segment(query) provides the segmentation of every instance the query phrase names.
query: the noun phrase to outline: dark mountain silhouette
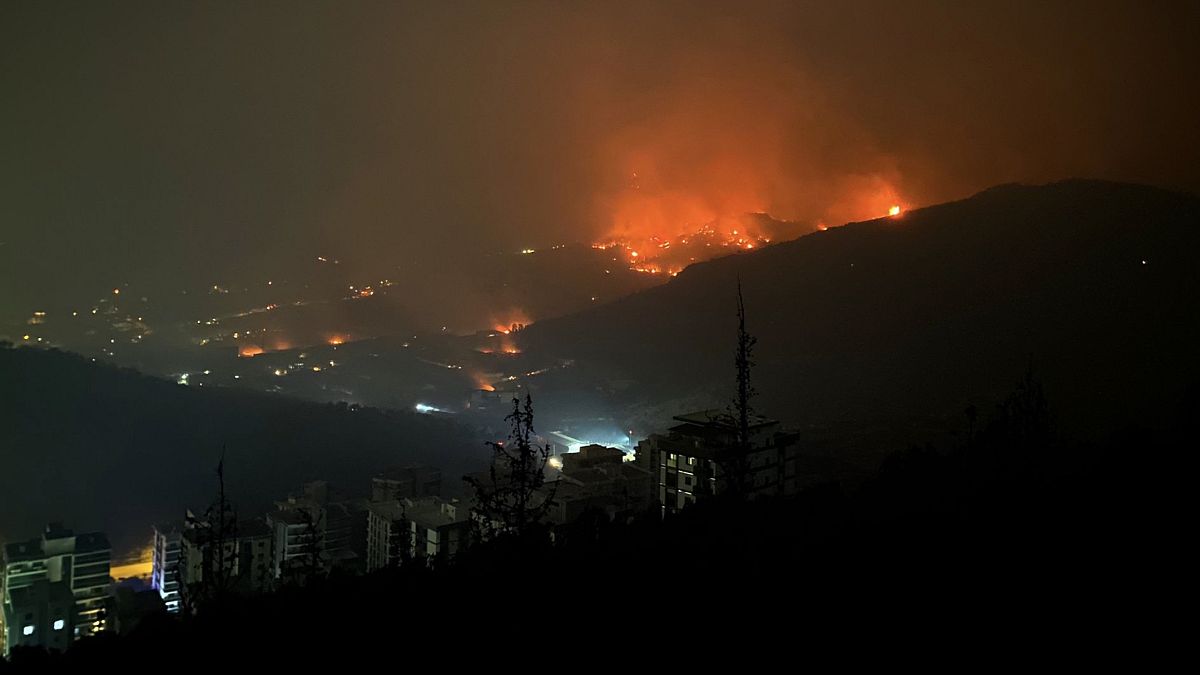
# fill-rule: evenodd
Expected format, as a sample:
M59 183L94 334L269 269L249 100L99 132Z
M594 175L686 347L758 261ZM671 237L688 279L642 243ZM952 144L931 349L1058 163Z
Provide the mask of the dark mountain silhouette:
M184 508L204 509L215 492L215 467L225 445L225 473L238 511L248 516L283 498L305 480L324 479L351 492L366 492L369 476L381 468L411 462L434 463L455 477L474 457L483 459L482 444L460 427L445 420L403 412L320 404L236 389L187 387L54 350L0 347L0 538L12 540L36 535L47 520L62 520L80 530L105 529L121 550L147 541L153 521L181 517Z
M959 201L819 232L755 252L694 265L667 284L582 313L534 324L520 338L526 354L576 359L578 372L603 373L667 411L673 399L705 399L724 406L733 392L736 277L742 277L750 331L759 337L755 375L760 410L806 425L837 421L900 420L960 414L968 403L998 400L1032 363L1063 424L1099 432L1134 419L1149 425L1163 424L1186 387L1200 380L1198 293L1200 286L1200 198L1149 187L1096 181L1072 180L1042 186L1004 185Z

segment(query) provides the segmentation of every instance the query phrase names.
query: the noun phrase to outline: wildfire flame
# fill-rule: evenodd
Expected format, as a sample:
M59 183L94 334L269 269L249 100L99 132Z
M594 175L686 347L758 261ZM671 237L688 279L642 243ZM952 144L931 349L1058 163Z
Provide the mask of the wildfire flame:
M509 332L505 331L492 336L501 338L498 349L488 346L480 347L475 350L476 352L489 355L499 353L507 355L513 355L520 354L521 350L509 336Z
M616 237L591 245L596 250L611 250L616 254L615 261L624 263L630 270L650 274L669 274L674 276L691 263L738 251L752 250L769 244L775 235L755 220L770 221L762 214L751 214L743 218L719 218L706 225L666 239L659 235Z
M264 350L261 346L253 344L244 344L239 347L238 356L242 358L250 358L258 355L264 353Z
M482 373L473 373L472 376L475 382L475 387L480 390L490 392L495 391L495 387L488 381Z
M754 168L723 160L736 158L717 156L697 170L678 173L663 165L654 150L618 150L634 179L604 202L605 216L610 219L609 234L593 244L594 248L613 253L613 261L640 273L673 275L693 263L736 252L752 251L768 245L774 239L789 239L814 231L828 229L826 223L840 223L875 218L882 212L894 217L901 215L903 200L894 185L895 175L865 173L831 179L827 196L819 199L790 198L791 192L764 190L754 181L741 180ZM645 164L658 168L643 170Z
M527 313L519 309L513 309L501 315L494 315L492 319L493 330L500 334L507 335L520 330L531 323L532 320Z

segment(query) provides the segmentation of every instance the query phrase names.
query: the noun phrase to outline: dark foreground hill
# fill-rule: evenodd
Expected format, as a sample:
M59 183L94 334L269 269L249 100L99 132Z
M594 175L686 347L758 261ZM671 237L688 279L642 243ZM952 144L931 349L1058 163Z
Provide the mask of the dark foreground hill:
M461 428L446 421L409 413L313 403L239 390L189 387L104 365L67 353L5 346L0 353L0 537L10 540L37 535L45 520L61 520L78 529L106 529L120 550L146 540L154 520L180 517L184 508L204 509L215 492L215 467L225 445L225 466L232 496L243 513L248 515L285 496L303 480L324 479L350 490L365 492L370 474L395 463L426 462L442 466L454 476L481 447Z
M763 411L803 425L845 421L908 420L958 414L970 403L994 401L1010 388L1031 362L1064 426L1100 432L1134 421L1155 426L1167 423L1184 391L1200 379L1200 318L1197 296L1200 285L1200 198L1148 187L1095 181L1072 180L1043 186L1004 185L963 200L820 232L756 252L691 266L668 284L580 314L534 324L521 337L526 353L574 358L581 368L625 380L634 398L670 410L672 400L727 402L732 389L736 282L743 282L751 332L759 338L755 376Z
M18 648L0 673L122 669L135 660L169 662L184 654L190 669L221 668L230 661L310 668L314 662L375 665L400 652L409 663L433 662L494 668L498 657L526 644L542 660L561 651L567 663L589 644L572 621L614 626L668 603L681 603L703 621L682 620L675 605L667 608L660 632L702 636L716 644L757 644L781 653L794 644L835 644L839 659L870 641L869 652L894 661L888 642L913 638L925 657L939 649L957 659L953 646L989 642L989 655L1032 645L1044 659L1045 643L1067 647L1076 662L1087 650L1074 649L1070 638L1080 634L1086 647L1101 636L1117 650L1137 639L1128 616L1159 640L1185 629L1154 620L1162 598L1175 596L1190 573L1184 549L1185 458L1178 450L1191 425L1163 434L1141 430L1082 445L1055 437L1047 425L1034 382L1026 382L969 437L949 447L912 449L892 454L876 474L854 491L826 483L795 495L743 501L726 496L700 501L679 513L662 514L657 507L612 520L602 511L590 511L553 532L533 526L523 534L478 542L450 558L414 558L364 576L336 574L284 580L275 592L255 597L217 596L197 604L195 616L173 616L118 598L119 634L83 639L63 655ZM317 639L295 645L297 617L333 617ZM519 644L499 624L524 627ZM1140 664L1148 651L1136 645Z

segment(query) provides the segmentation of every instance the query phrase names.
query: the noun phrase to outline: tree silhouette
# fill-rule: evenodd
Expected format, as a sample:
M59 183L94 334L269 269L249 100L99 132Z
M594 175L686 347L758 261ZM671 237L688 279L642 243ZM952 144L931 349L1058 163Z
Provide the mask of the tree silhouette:
M752 399L757 393L751 383L751 370L755 363L752 357L757 338L748 333L746 326L746 315L740 275L737 282L737 301L738 335L734 361L736 369L736 391L733 401L723 417L725 422L733 428L734 434L733 443L720 452L718 463L723 475L724 488L729 495L741 498L749 492L750 456L751 451L750 422L753 414Z
M976 424L978 417L978 408L973 404L968 404L964 411L964 414L968 422L967 439L968 445L974 441L976 432Z
M186 519L186 531L191 533L195 548L194 555L200 555L199 578L190 583L186 582L185 565L191 565L181 557L176 566L179 583L180 611L186 616L209 604L217 604L225 600L233 590L237 580L237 520L236 511L228 498L225 487L224 462L224 448L217 466L218 489L216 499L206 510L202 518L197 518L189 512Z
M1041 383L1035 377L1031 358L1023 378L1018 382L1014 391L999 405L998 414L1008 434L1015 440L1026 444L1039 445L1047 443L1052 435L1052 421L1048 404Z
M504 419L511 423L512 430L505 442L487 442L494 454L486 481L470 475L464 479L476 491L475 522L482 528L484 536L503 534L524 537L536 529L552 506L556 483L552 483L546 491L545 470L551 454L550 445L540 446L534 443L533 411L531 397L527 394L523 405L517 397L513 397L513 411Z
M1054 442L1054 433L1051 412L1041 383L1035 376L1031 358L1023 378L1016 385L1015 389L998 405L990 427L990 442L984 453L994 475L1004 476L1009 479L1019 474L1027 474L1049 459L1049 452Z
M407 516L407 510L404 500L399 500L401 511L401 518L393 523L392 533L388 540L388 567L404 567L410 562L413 556L412 535L412 525Z

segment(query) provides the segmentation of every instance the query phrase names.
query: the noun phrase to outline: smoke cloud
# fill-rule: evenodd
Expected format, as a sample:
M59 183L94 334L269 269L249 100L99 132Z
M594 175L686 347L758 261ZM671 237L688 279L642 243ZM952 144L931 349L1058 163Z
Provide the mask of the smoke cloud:
M761 211L796 223L796 231L881 215L894 203L908 207L956 198L998 183L1085 176L1146 182L1194 190L1200 187L1197 87L1199 11L1194 3L1159 4L1150 12L1133 3L674 3L170 3L9 3L0 8L0 78L7 104L0 108L0 242L1 311L23 315L46 297L75 297L128 280L154 284L213 283L231 276L285 274L294 262L322 254L352 264L424 274L432 266L453 271L467 251L508 250L617 235L677 234L720 217ZM45 269L71 269L71 275L45 275Z

